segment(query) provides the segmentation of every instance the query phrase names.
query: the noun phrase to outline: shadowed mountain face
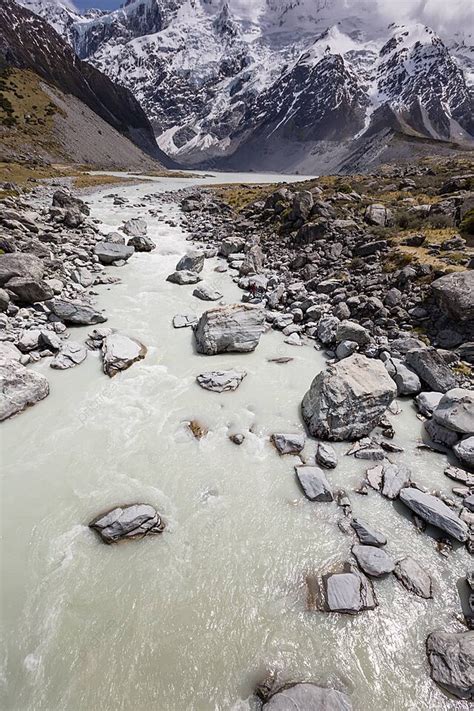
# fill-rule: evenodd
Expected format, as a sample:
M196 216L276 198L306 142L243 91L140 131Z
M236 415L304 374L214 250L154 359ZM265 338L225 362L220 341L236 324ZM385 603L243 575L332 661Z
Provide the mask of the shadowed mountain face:
M63 94L71 95L85 104L89 109L146 153L156 159L165 162L166 158L156 145L153 130L147 117L137 100L129 90L115 83L96 68L86 62L79 60L70 45L44 20L11 0L2 0L0 7L0 56L2 63L18 69L31 70L51 85L58 88Z
M383 26L373 15L370 2L361 2L357 16L337 15L334 0L307 2L300 0L257 0L253 3L228 3L215 0L129 0L117 11L79 18L59 4L41 0L22 0L57 26L65 26L63 33L79 55L131 90L145 109L163 151L183 164L299 170L338 169L352 152L369 142L375 156L378 142L382 154L389 133L415 140L474 145L473 94L465 79L473 74L469 48L460 36L442 39L422 24ZM245 17L230 8L246 5L248 11Z

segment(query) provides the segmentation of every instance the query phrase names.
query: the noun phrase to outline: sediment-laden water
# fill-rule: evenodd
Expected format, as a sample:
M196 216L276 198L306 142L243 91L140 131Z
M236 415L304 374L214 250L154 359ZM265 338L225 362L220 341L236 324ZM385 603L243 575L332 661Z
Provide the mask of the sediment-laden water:
M148 207L159 207L159 201L140 204L142 196L191 184L193 180L158 179L145 185L107 189L91 197L92 215L114 228L130 217L145 216L157 248L152 254L137 254L118 272L124 283L99 289L98 304L108 312L108 325L141 340L149 348L146 359L111 380L102 373L99 358L92 352L83 364L65 372L51 370L45 360L37 366L49 379L52 393L46 400L2 425L2 544L4 641L3 708L7 711L128 711L145 708L160 711L242 711L253 707L249 700L255 681L270 666L284 670L286 678L308 679L347 691L357 711L465 711L469 704L449 698L430 680L425 651L426 634L440 626L453 626L460 611L457 584L469 567L467 551L460 547L447 559L437 553L433 537L418 533L403 509L372 491L366 497L353 494L368 464L343 455L348 445L336 445L341 463L327 478L350 493L354 512L388 536L387 550L396 560L410 554L432 573L435 587L433 601L411 596L393 576L374 583L380 607L353 617L306 611L305 576L349 557L352 540L336 526L342 514L335 504L311 503L303 498L292 469L299 459L279 456L268 440L270 433L303 431L299 408L303 394L326 360L310 345L298 348L284 343L280 333L266 333L254 354L207 357L195 353L191 329L174 330L170 321L176 313L200 313L210 306L192 296L193 286L176 286L164 280L189 245L179 225L179 208L165 204L161 218L149 217ZM153 503L169 525L160 537L108 547L86 526L92 517L115 504L139 501ZM416 482L450 492L450 483L443 473L446 457L415 448L422 429L410 400L400 402L402 414L390 417L405 453L393 457L410 465ZM194 379L201 372L231 366L249 373L235 393L216 394L199 388ZM206 260L204 279L223 293L226 302L240 301L241 293L228 275L213 272L217 259ZM209 436L197 442L182 423L195 418L210 428ZM128 205L115 207L106 195L112 192L131 198ZM228 437L237 431L246 434L244 445L236 446ZM267 362L278 355L294 357L287 365ZM234 182L261 180L260 176L232 175ZM90 329L76 330L74 338L81 341ZM304 454L309 460L315 447L309 440ZM218 176L207 181L224 182L230 176ZM173 218L178 226L165 225L164 218Z

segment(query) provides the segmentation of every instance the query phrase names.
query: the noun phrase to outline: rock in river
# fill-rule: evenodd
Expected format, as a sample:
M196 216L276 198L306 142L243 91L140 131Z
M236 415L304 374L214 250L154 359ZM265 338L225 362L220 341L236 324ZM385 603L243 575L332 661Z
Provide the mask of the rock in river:
M222 298L223 295L220 292L206 284L202 283L193 290L193 295L198 298L205 301L216 301Z
M109 242L100 242L95 245L94 252L103 266L104 265L109 265L121 260L128 260L134 252L134 248L130 246Z
M337 466L337 455L333 447L326 443L320 442L317 447L316 454L316 462L322 466L326 468L332 469Z
M429 635L426 642L427 654L431 669L431 675L433 680L453 695L461 699L474 700L474 631L470 631L455 633L450 633L440 630L436 630Z
M352 552L355 557L360 568L368 575L375 577L380 577L389 574L394 570L395 564L385 551L376 546L355 544L352 548Z
M394 573L407 590L421 597L428 599L432 597L432 581L431 577L421 566L416 560L410 557L406 557L396 563Z
M311 683L299 683L292 686L284 688L273 695L270 698L263 706L263 711L351 711L352 705L348 696L343 693L333 689L322 688Z
M468 528L466 523L450 508L442 501L438 498L414 488L403 488L400 492L400 497L401 501L419 516L428 523L439 528L461 542L465 542L468 537Z
M66 343L52 361L50 365L51 368L60 370L72 368L84 361L87 355L87 350L83 344L71 341Z
M194 332L198 352L210 355L226 352L246 352L253 351L257 346L264 330L265 322L264 311L260 308L245 304L234 304L213 308L203 313Z
M271 436L272 443L281 455L290 454L297 454L301 452L305 445L306 438L304 434L286 434L276 433Z
M103 541L108 544L112 543L125 539L141 538L147 535L157 534L162 532L165 528L165 524L154 507L148 504L134 504L115 508L99 516L90 522L89 526L97 531Z
M240 372L235 370L231 370L227 371L214 371L203 373L197 376L196 380L201 387L205 389L220 393L226 391L233 391L237 389L242 381L248 374L244 371Z
M310 501L325 502L329 502L333 501L333 494L329 483L322 469L315 466L296 466L295 470L298 480L305 495Z
M44 398L49 394L49 385L47 379L42 375L32 370L28 369L15 360L0 362L0 422L20 412L30 405L33 405Z
M202 280L198 273L193 271L187 270L177 270L169 275L166 280L169 282L180 285L184 285L195 284Z
M354 529L361 544L368 546L373 546L380 547L386 545L387 539L384 535L360 519L353 519L351 523L352 528Z
M355 354L330 366L316 376L302 401L302 414L311 434L316 437L332 440L354 440L365 436L377 425L396 394L396 385L387 372L381 361L371 359L359 354Z
M342 572L336 572L323 576L323 582L325 602L325 609L330 612L336 612L350 614L356 614L362 611L375 608L378 604L375 595L371 581L354 566L349 564L344 564Z
M474 436L470 436L462 440L453 446L453 451L456 456L463 464L469 468L474 469Z
M138 237L146 235L147 231L147 225L146 221L142 218L132 218L124 223L122 227L123 232L128 235L132 237Z
M82 302L75 302L58 299L54 299L47 303L52 312L63 322L74 325L95 325L95 324L104 322L108 319L102 313L98 312L89 304Z
M112 333L104 338L102 345L103 367L104 373L113 378L118 372L126 370L134 363L144 358L147 352L147 348L142 343L135 339L118 333Z
M148 236L144 235L139 235L131 238L128 242L128 246L133 248L137 252L150 252L155 249L156 245Z
M204 264L205 255L202 251L192 250L182 257L179 261L176 266L177 271L185 270L195 272L197 273L202 271Z

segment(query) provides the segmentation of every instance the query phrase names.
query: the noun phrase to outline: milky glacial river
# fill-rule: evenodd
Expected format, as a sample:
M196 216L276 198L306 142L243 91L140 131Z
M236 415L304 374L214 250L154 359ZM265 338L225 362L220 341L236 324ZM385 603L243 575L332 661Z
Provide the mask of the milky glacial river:
M124 280L117 287L98 287L98 305L108 313L108 325L141 340L148 348L147 358L111 380L103 374L96 353L75 369L54 372L45 360L37 366L49 379L52 393L46 400L2 425L2 546L3 616L2 709L13 711L248 711L253 686L268 667L283 670L285 678L310 680L348 692L355 711L466 711L469 704L448 697L430 680L425 651L426 634L441 625L455 630L460 612L457 583L470 567L466 548L457 548L448 559L440 556L430 535L418 533L401 508L372 491L366 497L351 493L361 482L367 463L343 455L349 446L338 444L339 466L327 474L331 482L349 492L354 512L388 536L387 552L396 559L412 554L434 577L434 600L424 600L409 594L393 576L374 583L380 607L352 618L306 610L305 576L349 558L352 539L336 526L343 513L335 504L307 502L294 480L295 456L280 457L268 441L273 432L298 432L303 430L299 409L302 396L326 360L310 345L299 348L284 343L281 333L267 332L254 353L208 357L195 354L191 329L174 330L170 321L176 313L200 313L210 306L192 296L193 287L172 285L164 280L189 245L179 223L178 207L163 205L162 217L151 217L147 209L160 207L158 196L145 204L142 196L207 180L158 179L146 184L108 188L89 197L93 215L113 229L132 216L145 216L157 248L152 254L136 254L123 269L108 268ZM115 504L138 502L153 503L169 525L161 536L114 546L104 546L86 524L97 514ZM452 484L443 474L445 456L415 449L422 428L410 401L400 401L402 413L391 418L404 453L392 459L408 463L417 482L449 492ZM217 394L199 388L195 375L208 370L236 367L249 373L236 392ZM207 259L203 278L222 292L227 303L240 301L242 293L227 275L214 272L218 259ZM201 441L191 438L183 423L195 418L211 430ZM215 182L264 180L258 175L231 175L206 179ZM107 195L113 192L130 198L128 205L115 207ZM267 362L278 355L295 358L285 365ZM239 447L228 436L239 431L247 437ZM79 328L71 337L82 341L91 329ZM309 462L315 451L310 439L303 454Z

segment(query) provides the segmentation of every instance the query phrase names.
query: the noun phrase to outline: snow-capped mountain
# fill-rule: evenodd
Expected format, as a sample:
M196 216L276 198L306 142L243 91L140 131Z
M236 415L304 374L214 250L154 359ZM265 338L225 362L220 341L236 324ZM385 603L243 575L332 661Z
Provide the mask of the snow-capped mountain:
M432 29L414 20L402 25L388 24L384 13L374 11L378 0L240 0L129 0L115 12L80 17L60 0L20 0L45 18L70 41L79 56L134 92L152 122L160 148L183 164L195 165L226 158L236 167L252 158L253 167L282 167L279 145L288 153L334 154L334 149L388 128L417 138L470 143L474 134L473 94L465 79L473 79L472 40L460 30L443 40ZM258 155L266 156L259 164Z

